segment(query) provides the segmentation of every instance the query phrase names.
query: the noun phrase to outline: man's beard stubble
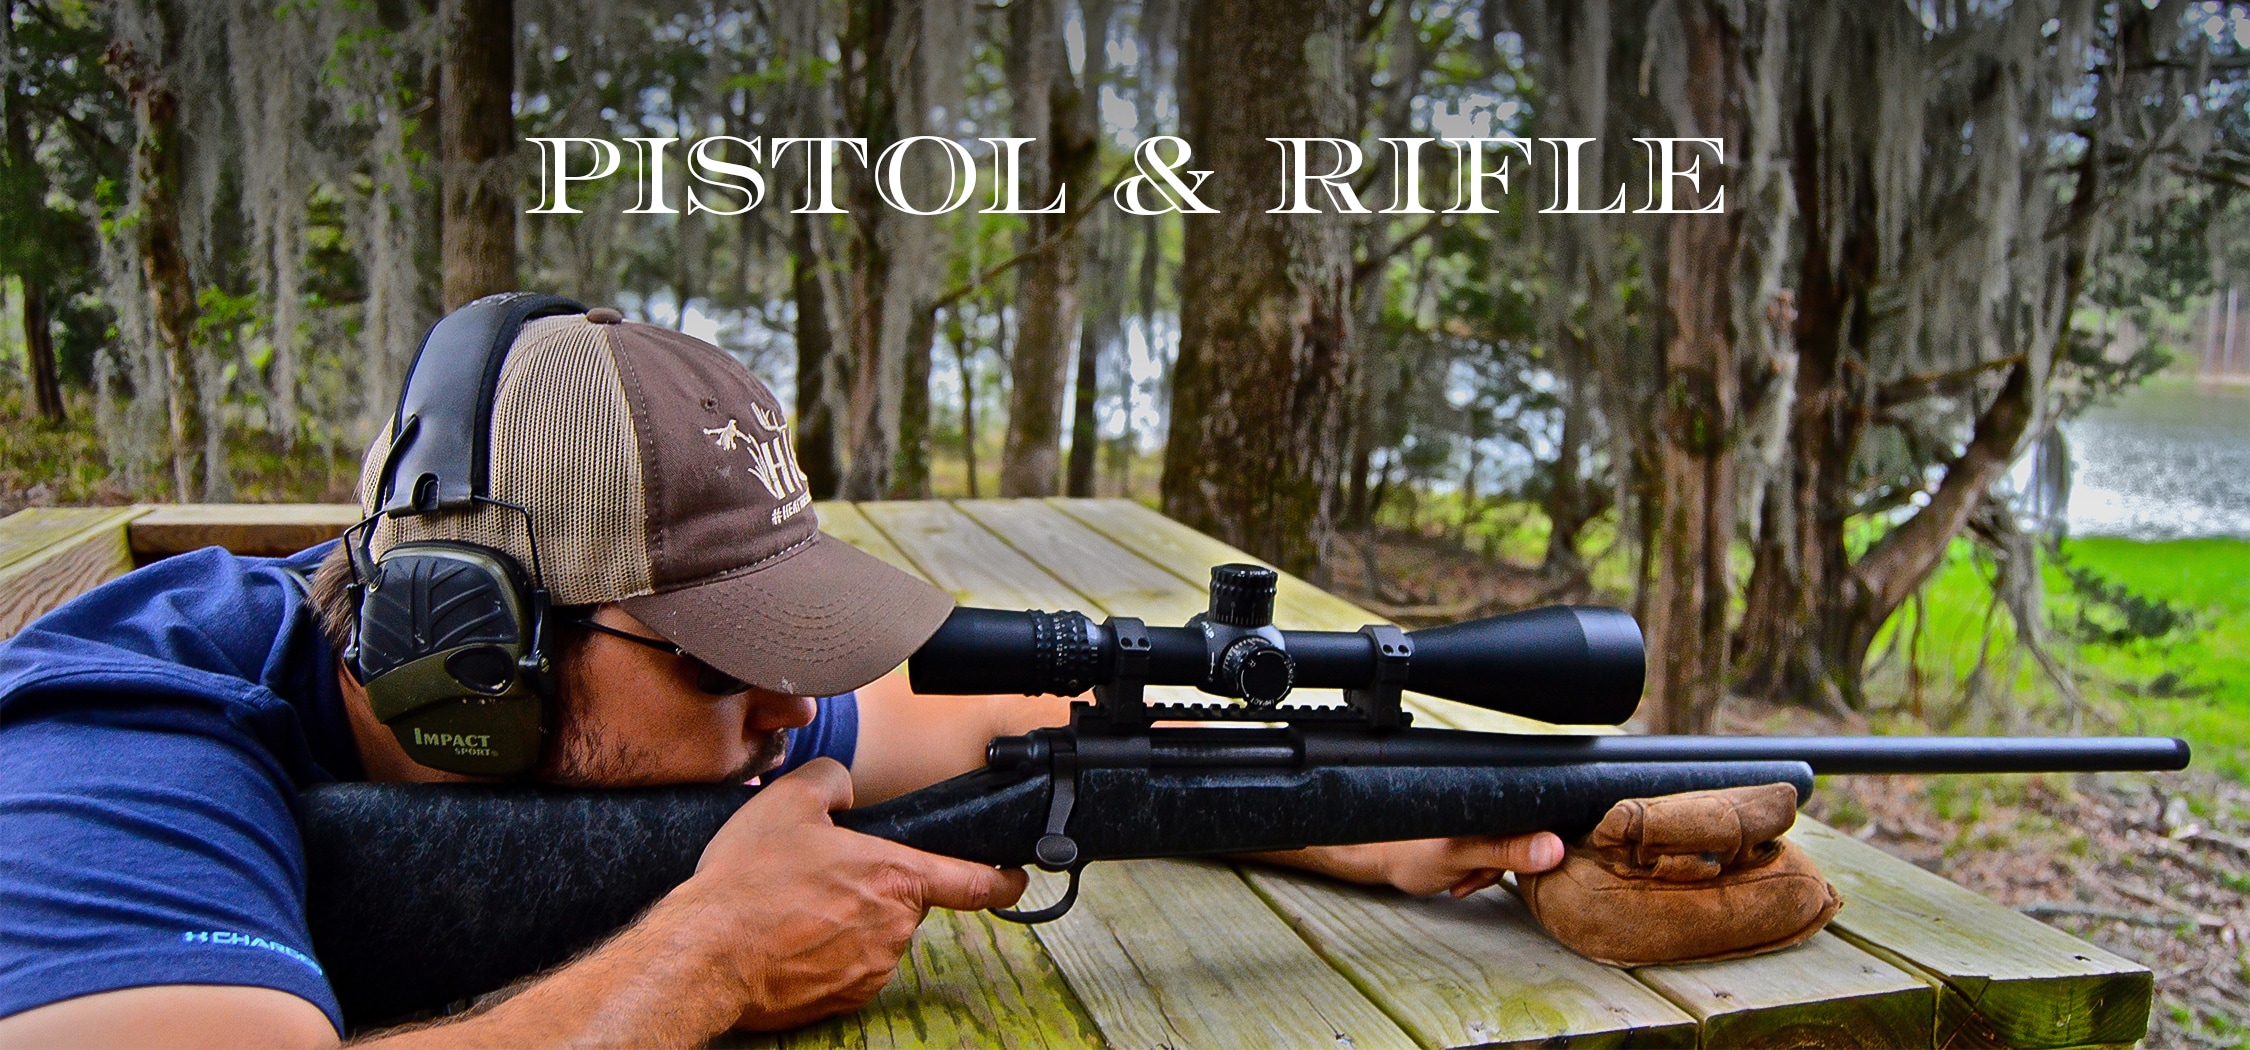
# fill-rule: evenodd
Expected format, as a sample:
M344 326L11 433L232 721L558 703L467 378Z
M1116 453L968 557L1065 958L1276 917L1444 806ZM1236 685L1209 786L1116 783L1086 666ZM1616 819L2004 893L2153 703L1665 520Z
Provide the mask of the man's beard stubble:
M600 788L651 786L666 782L646 772L660 765L658 758L604 732L600 724L563 703L563 715L536 776L541 782L563 787ZM742 783L776 768L786 755L787 731L778 729L762 739L748 760L729 772L710 779L709 783Z
M648 772L662 767L662 758L607 730L572 698L585 695L582 665L568 648L559 663L553 709L554 728L535 776L542 783L575 788L607 788L649 786L670 783ZM745 763L705 782L740 784L778 767L787 754L787 730L777 730L761 739Z

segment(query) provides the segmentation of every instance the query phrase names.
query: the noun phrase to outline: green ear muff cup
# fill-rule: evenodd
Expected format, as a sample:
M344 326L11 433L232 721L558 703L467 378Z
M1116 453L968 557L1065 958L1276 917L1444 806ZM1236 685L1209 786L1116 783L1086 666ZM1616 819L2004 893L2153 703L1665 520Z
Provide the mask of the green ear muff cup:
M536 766L544 744L545 699L541 685L520 669L533 633L525 590L505 556L466 543L404 543L384 554L366 588L361 607L358 666L375 717L390 728L412 761L433 768L471 775L512 776Z

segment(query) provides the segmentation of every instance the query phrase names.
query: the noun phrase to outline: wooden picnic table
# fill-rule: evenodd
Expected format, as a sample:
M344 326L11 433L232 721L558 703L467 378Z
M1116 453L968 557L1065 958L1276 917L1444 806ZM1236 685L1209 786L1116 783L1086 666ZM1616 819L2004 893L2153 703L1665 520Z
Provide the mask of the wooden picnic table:
M1626 970L1586 961L1550 940L1506 891L1421 899L1249 864L1172 860L1116 861L1088 869L1080 902L1065 919L1032 929L978 914L935 911L914 939L897 979L865 1010L785 1034L727 1039L729 1045L791 1047L1321 1047L1339 1050L1478 1047L2060 1047L2132 1045L2144 1035L2153 991L2150 970L2010 910L1805 817L1791 835L1815 857L1847 902L1829 929L1799 947L1747 960ZM818 505L822 528L978 606L1080 610L1174 624L1203 609L1209 565L1256 559L1127 500L959 500ZM139 563L213 543L248 553L281 553L334 535L357 516L353 507L231 505L29 510L0 521L0 638L64 599ZM1284 628L1349 630L1379 618L1284 573L1274 618ZM1410 693L1418 725L1550 733L1559 728ZM1040 875L1027 900L1050 900L1059 884Z

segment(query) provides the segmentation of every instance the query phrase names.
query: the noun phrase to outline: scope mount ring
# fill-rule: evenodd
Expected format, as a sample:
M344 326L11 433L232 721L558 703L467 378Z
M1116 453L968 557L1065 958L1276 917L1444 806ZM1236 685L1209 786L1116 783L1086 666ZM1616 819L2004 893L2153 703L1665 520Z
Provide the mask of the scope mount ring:
M1375 676L1367 687L1343 691L1347 703L1365 716L1371 729L1384 730L1404 728L1411 723L1411 716L1402 710L1402 696L1414 647L1411 638L1397 626L1386 624L1370 624L1362 627L1358 633L1368 638L1375 652Z
M1144 694L1153 642L1145 623L1137 618L1111 616L1104 622L1115 642L1116 655L1112 674L1108 680L1094 685L1096 705L1102 714L1115 724L1145 726L1150 720Z

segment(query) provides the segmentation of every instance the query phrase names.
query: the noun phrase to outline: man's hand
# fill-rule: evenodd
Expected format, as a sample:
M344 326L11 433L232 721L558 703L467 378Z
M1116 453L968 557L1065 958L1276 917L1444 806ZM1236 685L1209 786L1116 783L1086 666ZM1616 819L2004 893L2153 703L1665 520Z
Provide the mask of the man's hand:
M1026 875L926 853L835 827L828 813L852 806L852 780L843 766L823 758L771 783L731 818L704 851L695 876L676 890L660 908L687 908L726 949L720 958L722 970L738 981L742 1007L737 1027L765 1030L791 1027L865 1005L893 977L912 934L932 906L971 911L1014 904L1026 887Z
M449 1047L572 1045L700 1046L730 1026L780 1030L865 1005L895 973L912 933L930 908L979 909L1013 904L1025 889L1026 875L921 852L835 827L827 814L853 802L849 774L833 760L819 759L767 785L731 817L707 846L693 875L612 940L476 1016L378 1037L379 1045Z
M1355 883L1391 886L1417 896L1447 891L1458 898L1496 884L1505 872L1539 873L1560 865L1565 853L1563 842L1549 831L1516 836L1470 836L1345 846L1313 847L1301 850L1251 855L1251 859L1300 868Z

